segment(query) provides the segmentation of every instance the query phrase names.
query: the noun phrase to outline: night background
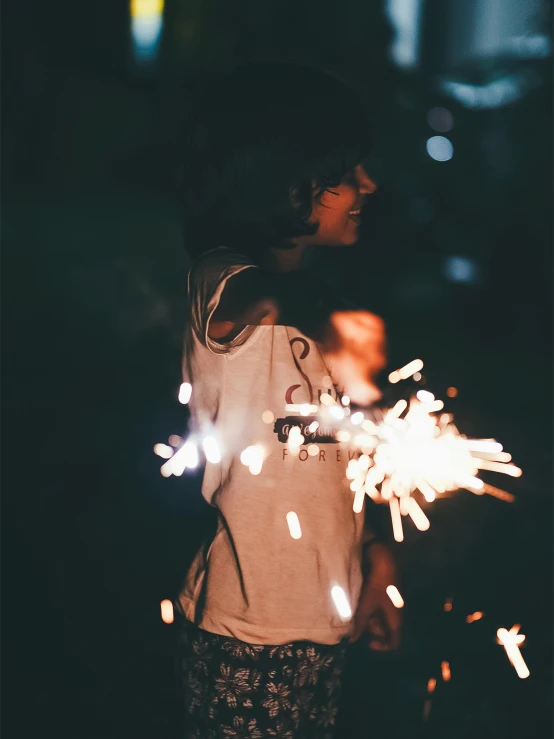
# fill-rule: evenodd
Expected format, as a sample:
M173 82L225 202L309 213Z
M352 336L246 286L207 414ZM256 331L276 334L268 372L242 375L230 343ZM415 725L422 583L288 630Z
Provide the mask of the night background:
M426 362L420 385L437 393L466 435L499 439L525 473L518 480L485 473L484 479L517 495L513 504L461 491L429 507L430 531L422 533L406 525L406 541L396 546L405 603L403 648L396 654L372 654L360 646L353 652L345 686L342 737L474 739L546 738L552 736L552 3L538 0L348 0L342 3L254 0L135 1L19 0L2 4L2 720L6 737L93 739L182 736L173 658L176 629L160 620L160 600L175 597L195 551L213 525L213 515L200 497L199 475L162 479L152 445L186 429L186 409L177 402L187 261L172 185L182 82L201 68L265 54L326 65L362 87L371 102L376 144L366 169L379 184L359 246L322 253L320 269L362 306L382 315L388 324L390 371L419 356ZM526 638L522 653L532 675L521 681L496 638L496 629L517 624ZM450 662L451 680L441 678L442 661ZM485 617L469 625L465 618L477 610ZM430 677L438 681L432 696L426 691Z

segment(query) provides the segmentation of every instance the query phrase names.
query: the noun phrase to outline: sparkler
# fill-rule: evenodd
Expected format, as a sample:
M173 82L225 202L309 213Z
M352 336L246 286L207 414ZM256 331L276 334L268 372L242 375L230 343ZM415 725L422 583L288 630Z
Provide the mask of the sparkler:
M402 400L373 420L366 419L360 410L350 416L350 426L361 427L351 440L361 453L358 459L350 460L346 475L351 481L350 489L355 493L353 511L361 512L365 493L377 503L389 503L394 539L399 542L404 540L402 517L409 516L420 531L428 530L430 522L414 495L419 492L428 504L444 493L464 488L477 495L488 494L506 501L513 501L514 495L486 483L477 476L481 469L519 477L522 473L521 469L510 463L511 458L494 439L468 439L457 430L451 414L440 413L445 405L428 390L420 390L410 401ZM423 367L422 360L416 360L390 374L388 379L393 384L412 375Z
M417 499L420 495L428 504L447 492L465 489L477 495L487 494L509 502L513 501L513 495L483 481L477 474L482 470L518 477L523 473L520 468L511 463L511 456L503 451L502 445L493 439L468 439L457 430L451 414L442 412L445 404L428 390L421 389L408 401L403 399L387 410L373 412L371 420L360 410L351 411L349 398L344 394L338 403L330 392L320 393L320 406L311 404L287 404L284 411L305 417L316 413L326 424L329 420L337 427L336 440L349 445L358 456L350 460L346 472L354 496L352 509L357 513L362 512L366 494L375 502L389 504L394 539L400 543L404 538L402 518L408 516L421 532L430 528L430 521ZM184 441L175 435L169 439L171 446L156 443L154 452L167 460L161 467L162 476L181 475L186 468L195 468L198 464L198 450L193 440ZM260 475L266 451L259 443L246 448L239 457L253 475ZM392 384L420 375L424 365L422 359L416 359L388 375ZM222 459L216 437L210 432L203 438L202 445L207 462L216 464ZM292 425L287 440L287 446L292 456L297 456L306 440L299 427ZM187 382L180 386L178 398L181 403L188 404L192 394L192 386ZM262 415L263 423L274 423L275 414L267 409ZM319 456L319 445L311 443L307 446L308 456ZM321 383L330 390L333 385L332 379L326 375ZM320 424L317 419L308 426L309 433L314 433ZM457 389L450 387L446 393L451 397L457 396Z

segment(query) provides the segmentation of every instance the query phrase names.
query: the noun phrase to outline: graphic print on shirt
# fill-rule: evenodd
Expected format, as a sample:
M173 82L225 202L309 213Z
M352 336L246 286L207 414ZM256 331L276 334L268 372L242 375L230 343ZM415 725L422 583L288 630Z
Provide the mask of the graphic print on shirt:
M298 427L307 444L321 444L338 443L336 437L339 428L332 425L323 426L318 418L313 415L303 415L299 413L295 415L288 415L283 418L277 418L274 425L274 431L277 435L278 441L282 443L287 443L290 432L294 426ZM304 371L299 360L305 360L310 353L310 344L305 338L297 336L289 340L295 364L306 385L308 400L305 395L301 398L297 397L293 399L293 393L302 388L302 384L293 384L286 390L284 399L287 406L295 404L314 405L314 389L309 377ZM335 400L339 401L339 394L333 386L327 391ZM298 358L294 351L294 346L297 342L302 348ZM309 428L314 421L319 421L320 425L313 431ZM319 388L317 402L319 403L323 391Z

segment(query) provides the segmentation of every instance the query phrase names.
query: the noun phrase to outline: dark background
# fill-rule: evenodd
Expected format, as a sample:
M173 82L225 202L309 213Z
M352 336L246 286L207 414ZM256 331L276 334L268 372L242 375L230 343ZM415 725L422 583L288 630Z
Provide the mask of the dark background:
M552 473L551 454L552 142L551 5L541 0L390 2L371 0L311 3L270 0L167 0L159 52L152 63L138 62L131 39L128 3L117 0L22 0L2 4L2 405L2 580L3 722L7 737L176 737L181 734L172 656L176 627L162 624L158 603L176 593L194 551L213 522L199 495L199 478L162 479L152 445L186 429L186 411L176 402L187 260L170 186L176 114L186 103L179 93L181 81L200 67L267 53L324 64L363 86L372 103L377 145L367 168L380 184L360 246L322 254L318 264L362 305L383 315L388 324L392 370L419 355L425 362L423 383L443 399L448 385L460 391L447 405L466 434L500 439L524 471L522 479L486 477L517 495L514 505L461 492L430 507L431 530L423 534L411 529L398 549L406 604L403 648L397 655L375 656L360 647L353 652L345 690L344 722L359 737L550 737L552 726ZM427 154L428 110L439 105L453 114L453 159L437 162ZM495 638L497 627L521 623L530 678L520 681ZM422 720L428 678L439 679L428 720ZM440 680L440 662L450 660L452 681ZM394 42L404 21L408 52ZM465 617L478 609L486 616L470 626ZM462 272L452 272L452 257L461 258ZM442 609L446 598L453 598L452 612ZM420 7L419 26L409 15Z

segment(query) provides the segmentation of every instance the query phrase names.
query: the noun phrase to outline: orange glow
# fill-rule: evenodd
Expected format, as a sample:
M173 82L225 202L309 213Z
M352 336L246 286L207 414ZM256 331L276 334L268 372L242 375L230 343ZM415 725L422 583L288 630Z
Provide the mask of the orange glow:
M445 602L444 606L444 610L445 612L449 612L452 611L453 606L451 597L450 599L449 597Z
M450 666L448 661L442 661L441 664L441 672L443 681L446 682L450 681L451 677L451 675Z
M437 682L435 678L430 678L427 685L427 689L428 693L433 693L436 687L436 682Z
M169 624L174 623L174 614L173 605L171 601L167 599L162 600L160 605L161 609L161 617L164 623Z
M448 387L446 393L447 391L447 396L451 398L457 397L458 393L458 389L454 387Z
M479 620L483 618L484 615L483 612L478 611L471 614L466 617L466 621L468 624Z

